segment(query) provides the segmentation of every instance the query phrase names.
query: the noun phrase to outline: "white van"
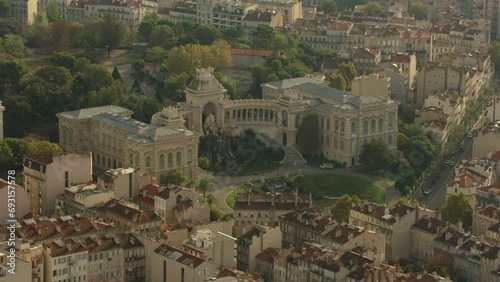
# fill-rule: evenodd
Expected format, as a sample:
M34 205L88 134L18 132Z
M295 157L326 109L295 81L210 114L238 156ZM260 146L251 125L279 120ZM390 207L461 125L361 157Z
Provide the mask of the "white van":
M323 169L333 169L334 167L333 163L322 163L324 164L320 165L320 168Z

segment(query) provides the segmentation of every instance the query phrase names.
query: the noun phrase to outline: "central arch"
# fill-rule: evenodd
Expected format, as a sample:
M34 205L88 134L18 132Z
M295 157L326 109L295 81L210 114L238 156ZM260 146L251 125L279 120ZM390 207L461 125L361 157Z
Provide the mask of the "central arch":
M219 125L218 114L218 108L216 104L212 102L209 102L204 105L202 112L201 121L201 126L202 130L204 128L206 123L209 118L213 118L214 119L208 122L213 123L212 125Z

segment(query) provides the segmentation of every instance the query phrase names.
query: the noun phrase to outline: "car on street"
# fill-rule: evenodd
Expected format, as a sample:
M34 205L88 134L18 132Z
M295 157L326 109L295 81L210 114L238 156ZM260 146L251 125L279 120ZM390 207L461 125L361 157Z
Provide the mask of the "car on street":
M423 191L423 195L427 195L431 193L429 192L432 191L428 188L424 190Z
M464 151L464 150L461 146L458 150L459 153L463 153Z
M473 136L472 132L471 134L470 132L467 136L468 138L472 138Z
M451 161L452 160L446 160L444 164L448 166L450 165Z
M448 166L453 167L455 165L453 161L450 160L448 164Z

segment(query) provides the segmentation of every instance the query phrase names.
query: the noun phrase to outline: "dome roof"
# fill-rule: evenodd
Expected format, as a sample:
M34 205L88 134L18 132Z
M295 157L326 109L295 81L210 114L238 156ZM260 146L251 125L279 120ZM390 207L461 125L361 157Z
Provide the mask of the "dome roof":
M223 90L224 88L223 87L213 74L214 70L214 68L210 67L206 68L202 68L196 69L196 78L192 81L188 87L188 89L189 89L196 92L202 91L213 90Z

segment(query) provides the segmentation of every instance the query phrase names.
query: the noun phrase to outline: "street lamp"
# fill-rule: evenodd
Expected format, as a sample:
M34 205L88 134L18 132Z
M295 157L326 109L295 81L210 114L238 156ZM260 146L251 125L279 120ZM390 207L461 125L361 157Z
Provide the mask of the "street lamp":
M110 57L110 45L107 45L105 46L107 51L108 57L109 59Z

